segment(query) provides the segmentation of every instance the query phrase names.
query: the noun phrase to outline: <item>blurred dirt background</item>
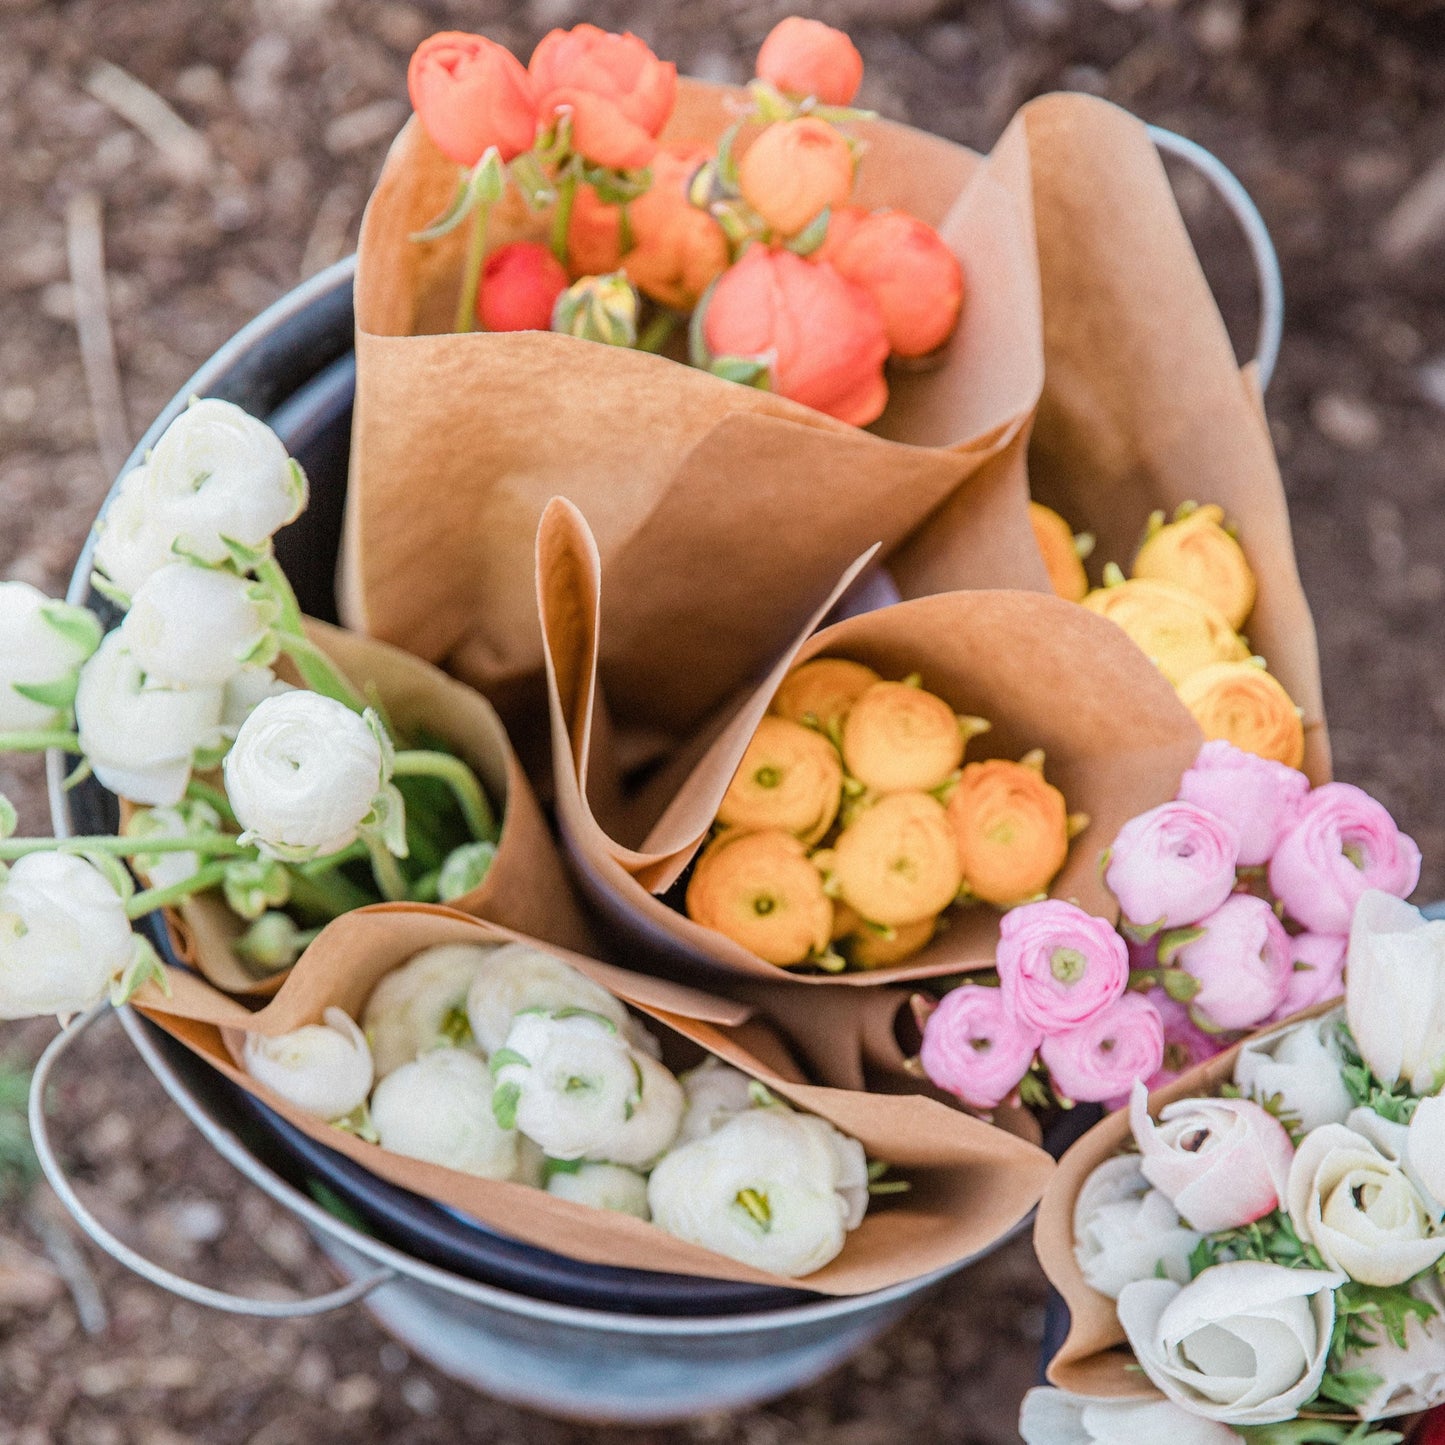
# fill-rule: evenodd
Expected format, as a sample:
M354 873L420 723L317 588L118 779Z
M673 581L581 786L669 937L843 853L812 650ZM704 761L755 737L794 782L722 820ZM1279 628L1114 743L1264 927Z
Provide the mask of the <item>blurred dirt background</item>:
M1358 0L818 0L811 13L852 29L868 63L862 103L986 150L1021 101L1056 87L1095 91L1216 150L1257 197L1281 250L1288 295L1286 345L1268 406L1286 476L1305 581L1319 626L1338 774L1379 794L1426 851L1425 897L1445 892L1445 673L1445 231L1445 18L1436 4ZM785 1L465 0L0 0L0 573L60 591L118 457L201 360L274 297L352 248L362 206L389 139L405 117L405 61L417 41L435 28L480 29L525 54L546 29L581 19L636 31L689 73L739 81ZM0 1445L369 1440L547 1445L622 1437L620 1432L554 1422L463 1391L391 1342L358 1310L300 1326L227 1319L177 1303L120 1271L79 1240L51 1199L5 1166L12 1185L0 1216ZM1022 1242L954 1281L910 1320L825 1382L760 1410L631 1434L638 1441L781 1445L1012 1441L1017 1401L1036 1371L1044 1286ZM86 1195L113 1226L168 1265L243 1292L325 1289L330 1277L303 1234L198 1141L112 1025L85 1046L58 1094L62 1144ZM1244 355L1254 327L1252 274L1242 244L1198 182L1180 177L1180 197ZM78 338L94 312L97 224L124 394L91 409ZM6 1099L51 1026L11 1027L0 1041L0 1164L23 1153ZM0 768L29 831L47 828L36 768Z

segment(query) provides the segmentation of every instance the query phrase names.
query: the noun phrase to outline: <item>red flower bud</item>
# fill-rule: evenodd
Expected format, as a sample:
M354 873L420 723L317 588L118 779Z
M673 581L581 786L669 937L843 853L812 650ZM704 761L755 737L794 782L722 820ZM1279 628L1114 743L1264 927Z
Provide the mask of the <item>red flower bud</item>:
M487 331L550 330L554 303L569 284L566 271L545 245L533 242L516 242L501 247L489 256L485 265L477 306L479 320Z
M957 324L963 298L963 277L959 262L930 225L898 210L883 210L843 224L836 242L832 227L820 254L844 276L866 289L880 307L886 326L891 350L899 356L914 357L934 351L948 339Z
M815 98L824 105L847 106L856 95L863 75L863 58L846 34L816 20L793 16L779 22L764 41L757 58L756 74L787 95Z
M632 34L611 34L585 22L568 31L553 30L538 44L529 65L543 120L549 122L562 111L570 114L573 149L595 165L622 170L640 169L649 163L656 148L656 138L672 113L676 91L676 66L660 61L645 43Z
M829 124L812 116L768 125L750 146L739 163L739 185L745 199L777 232L788 237L802 230L826 207L842 206L848 199L853 183L853 156L845 138Z
M774 392L861 427L876 419L887 403L887 386L882 370L889 348L881 313L866 292L841 276L827 262L810 262L788 251L754 246L719 279L707 306L703 328L706 345L713 356L756 357L767 361Z
M522 64L505 48L481 36L459 32L442 32L427 38L415 51L408 67L408 89L412 105L429 136L445 156L462 166L472 167L494 145L504 163L533 146L537 124L537 106L532 82Z

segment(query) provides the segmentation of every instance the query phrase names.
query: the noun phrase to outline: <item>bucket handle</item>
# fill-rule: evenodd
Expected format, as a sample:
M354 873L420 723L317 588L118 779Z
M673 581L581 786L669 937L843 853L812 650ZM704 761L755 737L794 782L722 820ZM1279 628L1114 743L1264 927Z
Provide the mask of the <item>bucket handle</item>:
M182 1299L227 1313L275 1319L293 1319L323 1314L358 1301L378 1287L397 1278L395 1270L381 1267L323 1295L294 1300L276 1300L245 1297L207 1287L175 1274L143 1256L108 1231L80 1200L55 1153L45 1112L45 1095L52 1073L68 1049L89 1027L112 1009L107 1001L92 1008L50 1042L34 1068L29 1092L28 1113L31 1136L42 1171L69 1214L90 1239L109 1256L139 1276Z
M1254 359L1261 392L1267 390L1275 370L1283 333L1284 301L1280 263L1267 226L1255 202L1239 179L1218 157L1198 143L1159 126L1149 125L1146 131L1159 150L1191 165L1207 180L1237 221L1249 246L1256 269L1259 292L1260 316Z

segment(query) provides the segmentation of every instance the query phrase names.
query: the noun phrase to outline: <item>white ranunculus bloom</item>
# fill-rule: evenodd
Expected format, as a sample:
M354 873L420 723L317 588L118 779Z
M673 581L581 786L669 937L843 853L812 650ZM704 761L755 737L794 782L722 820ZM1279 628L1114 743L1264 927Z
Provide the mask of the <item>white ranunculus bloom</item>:
M1402 1080L1413 1093L1427 1095L1439 1092L1445 1073L1445 921L1427 921L1417 909L1380 890L1365 892L1355 909L1347 954L1346 1015L1357 1046L1376 1077L1388 1087Z
M647 1220L650 1216L647 1199L647 1178L633 1169L611 1163L581 1162L576 1170L561 1170L551 1173L546 1186L547 1192L566 1200Z
M1343 1122L1354 1106L1340 1074L1345 1061L1339 1038L1342 1009L1245 1042L1237 1058L1233 1083L1259 1102L1278 1095L1284 1112L1297 1118L1306 1133L1324 1124Z
M1086 1280L1097 1291L1115 1299L1128 1283L1157 1277L1162 1266L1165 1277L1183 1285L1191 1279L1189 1257L1203 1236L1187 1227L1168 1198L1143 1179L1137 1155L1117 1155L1105 1161L1088 1176L1076 1200L1073 1223L1075 1257Z
M371 1053L360 1027L341 1008L329 1007L323 1011L323 1023L306 1025L283 1035L270 1037L254 1033L246 1033L242 1057L248 1073L264 1086L306 1112L328 1121L345 1118L366 1102L374 1077Z
M491 952L486 969L478 977L467 1000L467 1012L474 1038L487 1056L503 1045L518 1013L533 1009L555 1014L567 1009L580 1009L600 1015L620 1029L626 1029L629 1016L624 1006L603 988L551 953L523 943L504 944Z
M80 667L100 643L101 627L92 612L51 599L34 587L19 581L0 582L0 732L43 730L55 727L67 716L76 689Z
M708 1136L732 1118L756 1106L751 1077L710 1055L703 1063L678 1076L686 1098L686 1106L677 1140L679 1145Z
M189 781L193 757L198 749L212 747L218 742L223 692L218 688L170 688L151 682L127 647L121 631L111 632L82 668L75 704L80 749L104 787L136 803L170 807L179 802Z
M25 855L12 864L0 890L0 1019L16 1019L54 1015L65 1017L98 1003L135 957L136 939L121 898L100 871L80 857L50 852Z
M818 1147L830 1154L836 1169L834 1189L843 1202L845 1210L844 1225L850 1231L858 1227L866 1213L869 1201L869 1179L867 1154L860 1142L842 1133L827 1121L813 1115L793 1114L801 1128L812 1134ZM777 1104L770 1107L781 1110L787 1106Z
M1432 1138L1432 1114L1427 1110L1424 1123L1417 1128L1414 1121L1420 1117L1418 1108L1410 1126L1386 1119L1371 1109L1362 1106L1353 1109L1344 1122L1347 1127L1366 1139L1387 1158L1400 1164L1437 1229L1445 1218L1445 1186L1438 1195L1426 1180L1432 1178L1440 1185L1439 1140Z
M377 1084L371 1100L371 1119L383 1149L485 1178L501 1180L512 1178L518 1167L518 1139L515 1131L498 1126L491 1107L494 1080L485 1063L473 1054L460 1049L437 1048L392 1071Z
M223 687L262 644L269 627L261 607L249 596L249 582L229 571L176 561L152 574L136 592L121 628L127 647L148 677L164 685L178 687Z
M158 807L136 810L125 820L123 832L126 837L179 839L198 831L219 832L223 829L220 815L207 804L193 800L171 807ZM170 887L190 879L201 868L201 858L194 852L160 852L153 854L135 854L131 864L145 879L148 886L160 888Z
M150 575L177 559L171 547L176 535L168 528L163 506L152 495L149 470L144 464L126 474L113 498L97 524L97 540L94 556L95 567L125 596L133 596Z
M225 788L246 841L255 843L265 853L290 862L334 853L354 842L389 783L389 760L376 724L331 698L301 689L260 701L240 729L224 763Z
M221 730L224 737L234 739L240 728L258 705L263 701L295 690L292 685L278 679L269 667L257 665L245 665L234 672L224 686Z
M675 1077L664 1065L647 1054L629 1046L629 1052L637 1073L639 1096L629 1116L605 1150L596 1151L599 1158L608 1162L646 1169L675 1141L685 1105L685 1097Z
M1290 1420L1317 1389L1325 1371L1334 1319L1334 1290L1346 1281L1344 1275L1241 1260L1210 1267L1185 1287L1168 1280L1145 1280L1126 1285L1117 1302L1118 1318L1144 1374L1171 1400L1198 1416L1241 1427Z
M1084 1397L1055 1388L1039 1387L1027 1391L1021 1407L1019 1430L1025 1445L1243 1445L1242 1435L1223 1424L1194 1415L1170 1401Z
M1421 1411L1445 1402L1445 1292L1438 1277L1432 1275L1413 1282L1410 1292L1433 1308L1436 1313L1424 1322L1414 1314L1407 1317L1403 1350L1379 1327L1373 1331L1367 1348L1347 1354L1341 1363L1341 1371L1367 1371L1378 1381L1355 1409L1361 1419L1369 1421L1385 1420Z
M466 1003L470 986L486 966L493 950L475 944L448 944L425 949L378 981L363 1010L362 1024L370 1042L378 1078L382 1078L431 1049L451 1042L472 1046L469 1027L460 1038L458 1025L466 1025Z
M839 1189L841 1152L805 1122L804 1117L782 1108L758 1108L736 1116L712 1134L670 1151L651 1173L648 1192L653 1221L673 1235L752 1266L791 1278L808 1275L827 1264L842 1250L852 1209Z

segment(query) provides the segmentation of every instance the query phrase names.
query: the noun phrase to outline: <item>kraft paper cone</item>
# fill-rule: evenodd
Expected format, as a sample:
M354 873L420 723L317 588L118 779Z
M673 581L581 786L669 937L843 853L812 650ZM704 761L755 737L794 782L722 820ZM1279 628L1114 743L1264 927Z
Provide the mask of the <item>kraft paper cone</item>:
M877 120L855 127L867 147L855 196L861 206L898 205L934 224L963 263L968 293L960 327L933 370L893 374L893 402L870 432L786 400L656 356L547 333L436 335L449 327L465 231L424 246L408 239L451 201L457 174L413 120L396 140L362 224L356 290L358 379L341 587L346 622L438 663L486 692L509 724L538 716L546 700L531 581L535 529L549 499L566 495L586 509L616 589L610 593L602 666L617 726L627 734L642 718L675 739L688 733L783 647L848 562L875 541L887 551L960 490L1025 428L1043 381L1037 270L1025 200L994 174L994 162L919 131ZM717 140L741 91L683 81L669 137ZM688 669L661 667L656 640L661 631L692 656ZM1015 571L1039 567L1023 528L1011 532ZM536 224L511 206L495 221L498 241ZM1014 510L1022 514L1022 478L1014 477Z
M1152 510L1172 515L1183 501L1216 502L1240 529L1240 542L1258 580L1257 602L1243 630L1303 713L1306 744L1304 769L1315 784L1329 780L1330 764L1314 625L1297 573L1285 495L1252 366L1240 374L1229 338L1175 203L1165 170L1143 124L1111 104L1085 96L1054 94L1024 107L1043 304L1045 384L1032 436L1029 464L1034 497L1059 511L1076 531L1091 531L1098 540L1090 565L1095 582L1104 563L1113 560L1128 571Z
M812 632L817 615L782 654L760 685L732 706L707 734L706 749L667 798L650 789L651 816L618 815L633 830L620 837L595 810L593 798L617 796L605 779L608 760L594 750L593 722L601 706L598 661L604 617L600 555L585 520L573 505L558 499L546 511L537 543L537 587L547 647L557 815L564 843L589 899L652 967L689 970L716 983L742 975L774 981L871 986L992 966L1000 914L983 905L961 910L929 946L903 966L837 975L796 975L774 967L692 920L657 897L677 882L707 837L724 793L781 680L793 666L825 653L864 662L889 679L916 673L958 712L988 717L994 729L971 743L967 758L1011 757L1043 747L1048 778L1091 824L1075 842L1051 892L1113 921L1119 911L1101 879L1101 857L1124 822L1175 795L1179 778L1198 754L1202 735L1166 680L1119 628L1083 608L1048 595L1023 591L956 592L895 604ZM683 672L693 663L665 634L655 638L656 651ZM824 613L868 557L857 562L819 609Z
M135 1003L152 1020L308 1135L352 1158L389 1182L455 1208L503 1234L590 1263L673 1272L848 1295L880 1289L957 1263L1002 1237L1036 1204L1053 1166L1047 1155L1018 1139L928 1099L872 1096L797 1082L795 1073L763 1061L748 1046L758 1035L745 1007L544 945L653 1021L666 1049L689 1043L756 1077L799 1108L827 1119L909 1179L911 1191L874 1207L832 1263L801 1281L783 1279L678 1240L649 1223L572 1203L521 1185L484 1180L392 1154L305 1114L251 1079L236 1063L232 1046L240 1031L276 1035L318 1020L331 1004L357 1017L378 979L423 948L445 943L534 942L519 934L442 907L382 904L338 918L312 945L271 1002L256 1014L187 972L170 969L171 997L149 984Z

